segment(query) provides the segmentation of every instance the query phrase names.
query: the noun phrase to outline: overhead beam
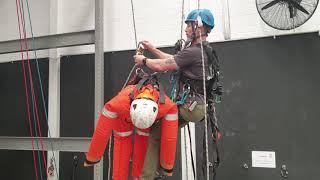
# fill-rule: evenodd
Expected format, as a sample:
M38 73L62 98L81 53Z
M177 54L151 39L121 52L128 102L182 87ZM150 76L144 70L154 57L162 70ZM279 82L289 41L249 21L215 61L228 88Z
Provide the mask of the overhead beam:
M86 152L88 148L91 138L87 138L71 137L50 138L44 137L12 137L0 136L0 149L5 150L42 150L42 143L43 145L43 150L48 151L55 151L76 152ZM34 145L34 147L32 147L32 141Z
M57 48L67 47L74 46L87 45L94 44L95 42L95 31L93 30L87 30L89 31L73 32L69 33L57 34L45 36L34 37L35 42L35 46L33 48L32 43L33 39L32 38L28 38L27 40L29 51L35 50L39 50ZM20 46L20 40L18 39L16 40L4 41L0 42L0 54L3 54L19 52L21 51Z

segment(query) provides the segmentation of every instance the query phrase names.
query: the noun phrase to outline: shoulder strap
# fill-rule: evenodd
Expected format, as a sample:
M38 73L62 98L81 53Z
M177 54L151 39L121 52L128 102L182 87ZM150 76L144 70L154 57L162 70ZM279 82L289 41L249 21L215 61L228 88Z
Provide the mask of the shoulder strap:
M157 77L152 77L148 76L150 77L143 77L137 84L135 89L140 90L143 86L148 84L151 83L157 85L160 93L159 100L160 105L165 103L165 95L163 87L159 81L158 81ZM133 101L134 97L134 90L132 91L131 92L129 96L131 101ZM152 80L155 80L153 83Z
M149 78L144 77L140 79L137 84L135 88L135 89L140 90L145 82L149 79ZM130 99L130 101L131 103L134 99L134 91L133 89L129 95Z
M204 41L203 44L204 49L208 57L209 64L212 64L215 71L216 72L218 72L220 68L219 63L219 59L216 52L212 47L208 41Z
M158 83L160 95L159 98L159 103L161 104L165 104L165 95L163 87L161 83L159 81Z

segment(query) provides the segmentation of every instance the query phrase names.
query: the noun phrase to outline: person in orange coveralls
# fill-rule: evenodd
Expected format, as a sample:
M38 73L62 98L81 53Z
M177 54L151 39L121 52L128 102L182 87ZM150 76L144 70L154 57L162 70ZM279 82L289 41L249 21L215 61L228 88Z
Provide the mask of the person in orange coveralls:
M125 88L117 95L105 104L101 113L88 150L84 166L91 166L97 163L103 155L110 136L114 131L113 169L113 180L126 180L128 175L128 167L130 158L132 154L132 179L138 179L141 175L148 144L148 137L151 130L152 132L152 124L161 123L160 165L166 175L171 176L173 170L176 148L178 125L178 110L176 104L171 101L167 96L163 95L162 102L160 92L157 86L151 84L147 84L138 88L138 85L130 85ZM134 145L132 144L134 129L135 131Z

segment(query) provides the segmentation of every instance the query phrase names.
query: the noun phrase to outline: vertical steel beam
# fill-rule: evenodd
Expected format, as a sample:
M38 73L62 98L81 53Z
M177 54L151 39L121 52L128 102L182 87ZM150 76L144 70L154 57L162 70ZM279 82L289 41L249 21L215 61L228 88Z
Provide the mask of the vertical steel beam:
M95 0L95 77L95 104L94 111L95 125L97 124L97 120L99 113L99 112L102 108L104 103L104 26L104 12L103 14L104 6L104 0ZM103 180L103 159L101 159L100 163L96 164L94 168L94 180Z
M48 108L48 136L56 138L60 137L60 57L58 49L49 49L49 73ZM59 151L48 151L47 158L48 170L52 171L49 173L48 180L55 180L59 179ZM58 11L59 9L59 0L50 0L50 34L57 34L59 26L58 27L59 15Z

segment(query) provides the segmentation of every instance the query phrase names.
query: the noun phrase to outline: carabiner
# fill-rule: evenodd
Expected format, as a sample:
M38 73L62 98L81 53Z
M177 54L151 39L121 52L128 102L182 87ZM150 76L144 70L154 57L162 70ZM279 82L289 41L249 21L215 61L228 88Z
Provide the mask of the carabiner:
M140 74L144 75L145 73L142 68L137 68L136 70L136 74Z
M136 55L143 55L144 53L145 48L143 46L141 42L139 42L136 50Z
M190 90L190 84L187 83L183 85L183 87L182 91L185 92L187 93L185 94L189 94ZM187 89L187 90L186 91L186 89Z

